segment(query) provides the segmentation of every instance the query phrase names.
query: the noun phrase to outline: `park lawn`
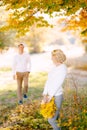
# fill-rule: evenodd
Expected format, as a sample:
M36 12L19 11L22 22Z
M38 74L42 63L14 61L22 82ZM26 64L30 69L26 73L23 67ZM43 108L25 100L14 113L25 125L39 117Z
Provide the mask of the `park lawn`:
M29 81L29 85L28 96L30 101L32 97L32 100L37 99L42 97L43 86L44 86L46 78L47 78L47 73L45 72L41 72L43 73L32 73L31 72ZM5 84L3 87L3 89L0 89L0 103L1 105L5 105L5 106L9 105L13 106L13 105L17 104L17 93L16 95L17 86L16 81L13 83ZM1 106L0 108L1 110Z
M40 113L40 104L42 97L42 93L45 82L47 78L47 73L45 72L39 72L35 73L31 73L29 83L29 93L28 91L29 100L27 101L22 105L21 106L17 104L16 85L16 83L10 83L5 86L3 90L0 90L0 130L51 130L51 128L47 121L47 119L44 119ZM76 92L75 88L72 89L67 86L66 82L65 80L64 87L64 97L65 99L63 103L61 112L60 119L58 122L59 126L60 124L62 128L62 130L86 130L87 126L87 90L86 86L83 87L78 89L78 92Z

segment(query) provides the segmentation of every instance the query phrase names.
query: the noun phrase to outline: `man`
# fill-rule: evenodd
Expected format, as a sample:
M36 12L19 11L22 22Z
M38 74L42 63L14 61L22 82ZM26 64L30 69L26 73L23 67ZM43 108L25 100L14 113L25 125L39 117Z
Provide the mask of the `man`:
M26 99L27 99L28 85L28 80L30 72L31 66L30 55L29 54L24 52L24 44L22 43L21 42L18 46L18 54L16 54L13 60L13 64L12 68L13 74L13 79L16 79L17 81L17 90L18 102L19 104L23 104L23 98ZM24 81L24 88L22 93L22 85Z

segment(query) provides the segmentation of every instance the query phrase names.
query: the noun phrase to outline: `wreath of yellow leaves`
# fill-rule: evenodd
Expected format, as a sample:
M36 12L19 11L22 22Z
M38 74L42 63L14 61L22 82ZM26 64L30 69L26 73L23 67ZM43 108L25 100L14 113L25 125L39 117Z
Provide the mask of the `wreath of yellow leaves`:
M54 116L57 109L56 105L54 101L54 97L53 97L50 102L43 104L41 104L40 110L40 114L42 114L44 118L52 118Z

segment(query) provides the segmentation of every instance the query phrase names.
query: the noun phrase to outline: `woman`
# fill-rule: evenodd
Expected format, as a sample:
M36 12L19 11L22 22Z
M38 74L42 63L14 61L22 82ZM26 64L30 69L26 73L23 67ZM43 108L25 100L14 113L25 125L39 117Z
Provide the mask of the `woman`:
M65 64L64 63L65 59L66 61L66 57L62 50L58 49L57 50L53 50L52 53L52 60L55 66L49 73L48 75L48 79L45 85L43 93L43 98L42 103L46 103L50 101L52 98L53 97L54 97L56 106L58 108L56 112L54 117L48 119L48 121L52 127L53 129L54 130L59 130L62 128L58 127L57 119L59 118L59 113L63 99L63 90L62 86L66 76L67 72L67 68Z

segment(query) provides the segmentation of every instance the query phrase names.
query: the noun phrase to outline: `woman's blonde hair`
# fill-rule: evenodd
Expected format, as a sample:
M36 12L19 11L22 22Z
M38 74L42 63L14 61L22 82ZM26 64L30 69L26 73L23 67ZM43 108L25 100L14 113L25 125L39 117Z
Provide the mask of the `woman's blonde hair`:
M52 51L52 56L54 56L57 62L62 63L66 60L66 57L62 50L58 49Z

